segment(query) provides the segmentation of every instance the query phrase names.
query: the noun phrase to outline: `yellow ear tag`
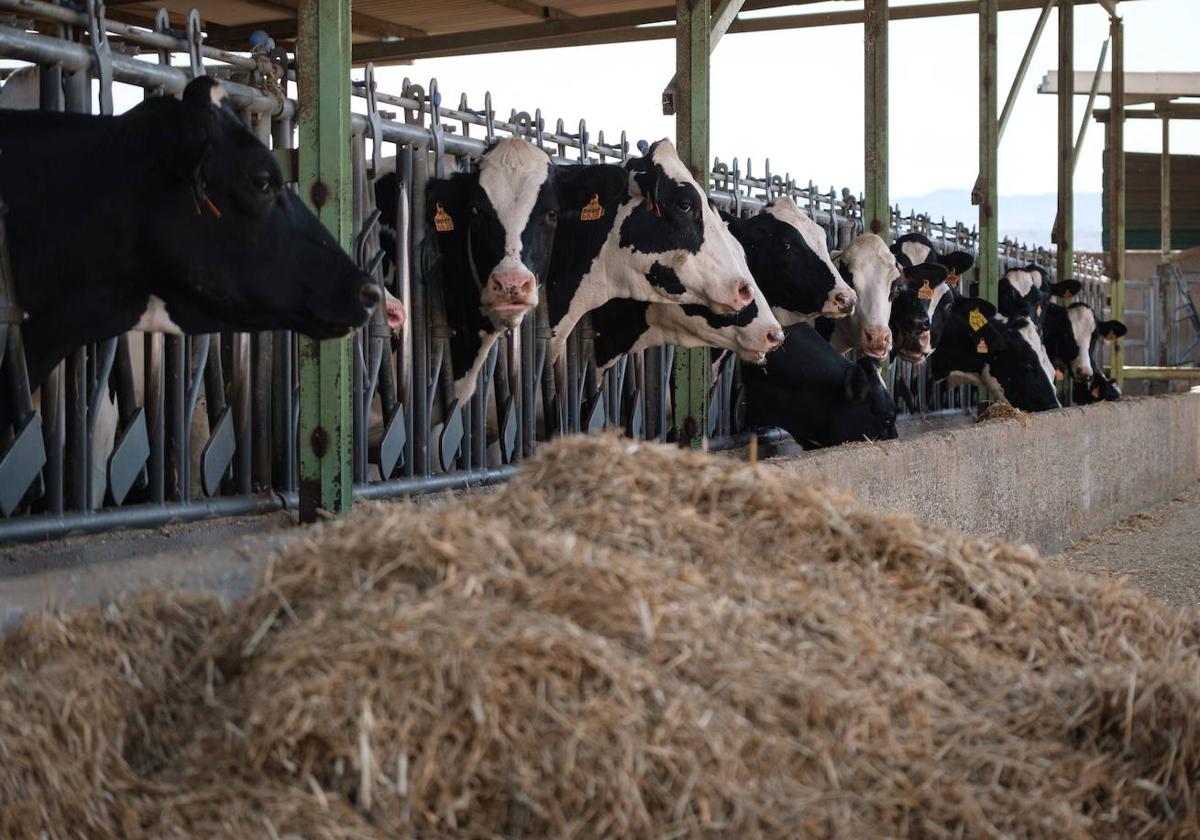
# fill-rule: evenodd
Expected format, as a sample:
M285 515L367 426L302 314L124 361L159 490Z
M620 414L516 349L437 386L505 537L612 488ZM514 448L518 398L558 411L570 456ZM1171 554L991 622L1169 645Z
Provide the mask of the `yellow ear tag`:
M925 280L917 293L918 298L922 300L932 300L933 296L933 291L929 284L928 280Z
M984 354L988 353L988 347L985 340L981 338L978 343L976 347L977 353Z
M947 278L945 282L952 287L957 287L960 279L958 274L952 271Z
M1091 389L1091 393L1094 398L1100 398L1100 387L1095 387Z
M972 330L977 332L983 328L987 323L987 319L978 308L975 308L970 311L968 320Z
M453 231L455 228L452 218L445 210L441 202L436 204L436 210L434 218L434 223L435 229L439 232L446 232Z
M594 221L602 218L605 214L605 208L600 204L598 194L594 194L586 205L582 208L580 216L581 221Z
M1064 374L1062 370L1056 368L1054 376L1055 382L1062 382L1065 378Z

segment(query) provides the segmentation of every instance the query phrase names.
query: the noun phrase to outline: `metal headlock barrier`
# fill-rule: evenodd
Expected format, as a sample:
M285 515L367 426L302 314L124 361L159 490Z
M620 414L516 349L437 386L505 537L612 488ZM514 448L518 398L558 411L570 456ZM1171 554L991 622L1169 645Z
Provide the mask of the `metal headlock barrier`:
M462 95L456 107L445 107L435 79L425 87L405 80L398 96L377 91L371 66L362 81L348 82L363 108L352 116L354 258L405 304L410 321L399 336L391 335L382 309L352 337L354 496L382 498L504 481L552 433L618 430L636 438L668 440L671 429L672 346L631 353L603 373L591 362L594 337L586 318L568 340L562 394L545 362L550 337L546 321L531 314L492 348L473 396L460 406L453 399L448 326L438 278L423 249L426 181L476 165L488 141L519 135L548 150L559 165L622 161L634 153L624 131L613 141L591 133L583 119L570 132L561 119L548 131L540 110L498 116L489 93L478 110ZM39 409L45 464L0 496L16 500L1 507L0 542L295 508L298 488L298 358L293 334L279 331L179 337L134 333L76 350L41 388ZM245 55L206 47L195 9L183 31L173 30L161 9L154 30L105 20L103 3L90 0L83 10L34 0L0 0L0 56L40 66L40 107L90 113L93 81L98 83L100 111L111 111L113 82L141 86L147 96L178 94L197 73L221 77L246 123L292 173L297 105L287 94L294 81L287 54L263 40ZM760 175L737 160L713 163L711 197L728 212L751 216L775 197L789 195L824 228L830 249L842 249L863 229L861 201L847 190L825 192L764 165ZM930 384L925 369L896 361L887 372L901 411L916 414L965 412L974 408L973 389ZM725 362L713 373L708 430L713 449L731 448L749 438L742 417L739 365ZM398 261L383 277L374 179L393 150L397 175ZM892 233L922 232L942 251L957 249L979 254L975 229L894 209ZM1007 242L1000 245L1001 270L1035 262L1052 270L1052 253ZM0 463L0 486L21 473ZM9 448L13 432L0 429L0 454ZM170 64L176 53L187 55L188 68Z

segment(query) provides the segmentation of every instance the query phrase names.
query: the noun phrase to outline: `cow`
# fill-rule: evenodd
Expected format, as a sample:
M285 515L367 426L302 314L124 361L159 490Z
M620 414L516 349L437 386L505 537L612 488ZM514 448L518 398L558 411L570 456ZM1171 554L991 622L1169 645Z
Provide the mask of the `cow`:
M558 169L546 152L519 137L501 140L486 148L476 170L429 181L426 192L427 230L437 255L446 320L452 331L449 341L456 399L464 402L475 390L478 374L495 343L506 330L516 328L526 314L538 304L540 286L547 273L559 218ZM396 227L397 177L394 171L379 177L374 188L384 230ZM389 260L395 260L395 238L388 236L381 240Z
M363 323L383 297L378 285L354 264L312 212L284 183L278 163L227 104L224 87L207 76L189 82L181 98L155 97L116 117L32 111L0 111L0 194L8 206L8 241L17 302L27 317L21 326L31 387L40 386L54 366L76 347L114 337L133 328L177 334L240 330L294 329L316 339L340 337ZM71 196L71 218L79 221L64 230L61 207L48 196Z
M838 351L844 353L854 350L863 355L880 360L886 359L892 348L893 336L889 326L892 302L904 284L897 260L883 239L873 233L865 233L854 239L844 251L831 255L843 278L856 290L857 304L853 312L846 317L836 321L823 318L818 321L818 328Z
M947 379L950 385L971 384L987 386L996 398L1024 411L1041 411L1060 407L1053 386L1054 377L1035 325L1027 318L1009 320L999 316L993 304L979 298L959 297L954 301L947 318L941 340L931 358L932 373L935 380Z
M722 214L733 234L743 248L753 277L767 299L775 316L783 326L814 320L818 316L837 318L852 314L857 301L857 295L844 280L830 258L824 229L798 208L790 197L778 197L763 212L748 219Z
M1118 401L1121 397L1121 392L1115 380L1096 371L1089 381L1075 380L1072 386L1072 400L1075 405L1085 405L1102 401Z
M948 272L944 266L934 263L919 263L902 268L903 282L892 303L889 325L892 332L894 353L902 360L914 364L922 364L937 347L956 294L947 282Z
M549 361L554 362L561 355L570 332L584 314L617 297L644 301L702 305L719 315L735 314L755 302L755 286L743 251L667 139L651 144L643 155L620 164L598 164L564 168L560 174L559 199L563 209L546 285L548 317L552 333Z
M839 353L809 324L799 323L786 328L783 346L768 356L764 366L743 366L743 379L746 388L747 422L750 428L779 427L787 431L797 443L807 450L854 441L893 439L897 437L895 404L880 376L878 359L863 356L853 363Z
M1043 341L1050 361L1056 369L1069 370L1074 381L1090 382L1094 373L1093 358L1098 342L1102 339L1113 342L1127 333L1126 324L1116 320L1099 321L1091 307L1082 301L1065 306L1055 303L1048 303L1045 308L1042 333Z
M905 268L925 264L936 264L945 267L948 273L947 284L953 292L959 292L959 278L974 266L974 259L969 253L962 251L954 251L944 254L937 252L928 237L919 233L910 233L899 237L893 242L891 249L901 267Z
M997 289L997 301L999 314L1008 318L1029 318L1041 329L1046 306L1051 302L1051 296L1072 296L1079 293L1082 284L1070 279L1051 284L1045 269L1033 263L1020 268L1009 269L1000 279Z

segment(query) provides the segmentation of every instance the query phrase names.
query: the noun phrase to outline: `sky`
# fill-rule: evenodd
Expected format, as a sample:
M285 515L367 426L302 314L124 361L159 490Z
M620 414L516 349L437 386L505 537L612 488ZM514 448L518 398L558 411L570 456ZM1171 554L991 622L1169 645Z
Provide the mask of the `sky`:
M773 172L788 172L799 181L860 191L863 183L863 37L861 24L728 36L716 47L711 64L711 154L725 161L750 159L757 174L769 156ZM661 41L420 60L409 66L376 70L381 89L397 90L406 75L423 84L436 76L446 102L456 103L459 92L467 92L470 106L481 107L485 89L499 112L541 109L551 127L559 116L573 132L582 116L594 138L600 128L612 139L626 128L631 139L653 139L674 135L674 118L661 115L660 92L674 72L673 42ZM891 196L916 197L941 189L970 190L977 173L979 107L976 15L892 22L889 31ZM1035 93L1044 73L1057 67L1057 19L1053 13L1035 54L1001 146L1000 191L1002 196L1050 194L1056 190L1056 97ZM1126 71L1200 71L1196 40L1200 27L1200 0L1126 0L1119 5L1126 24ZM1001 107L1039 14L1037 9L1000 14L999 65ZM1108 15L1097 5L1075 8L1076 70L1093 70L1108 29ZM1103 127L1091 123L1075 179L1076 192L1100 192ZM1128 121L1126 133L1128 151L1160 151L1160 127L1158 121ZM1175 122L1171 143L1175 153L1200 153L1200 124ZM757 16L847 8L842 2L750 13ZM1086 96L1076 96L1076 127L1082 118ZM1099 220L1079 219L1079 225L1099 229ZM909 5L913 0L893 0L892 6ZM1096 107L1107 107L1107 98L1099 97Z

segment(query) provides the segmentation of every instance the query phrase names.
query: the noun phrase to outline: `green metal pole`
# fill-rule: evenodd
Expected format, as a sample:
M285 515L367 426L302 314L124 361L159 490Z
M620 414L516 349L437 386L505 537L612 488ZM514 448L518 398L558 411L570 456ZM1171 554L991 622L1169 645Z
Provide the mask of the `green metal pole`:
M1052 241L1057 245L1057 279L1062 280L1074 277L1073 217L1074 129L1073 103L1074 99L1074 65L1073 55L1074 33L1074 2L1061 2L1058 9L1058 97L1057 101L1058 179L1058 207Z
M979 206L979 253L977 262L980 296L996 304L999 270L997 208L998 186L998 146L999 142L997 78L998 74L997 43L999 0L979 0L979 74L980 96L979 119L979 144L980 176L973 202Z
M301 194L343 247L350 247L352 236L351 210L349 73L350 69L350 0L301 0L298 12L299 129L299 182ZM320 509L330 513L346 513L352 506L350 339L342 339L318 342L299 336L300 422L300 461L299 510L301 522L314 522Z
M709 190L709 78L710 0L676 0L677 35L676 42L677 65L676 84L677 91L676 126L677 147L682 159L705 192ZM708 349L677 348L675 353L674 418L677 439L680 445L698 449L703 447L706 435L710 361Z
M1110 21L1111 38L1113 43L1110 130L1111 139L1110 166L1112 188L1110 193L1111 231L1112 238L1110 244L1111 319L1122 320L1124 313L1124 293L1126 238L1125 190L1126 183L1125 146L1124 140L1125 106L1124 30L1122 18L1112 17ZM1121 341L1117 340L1113 345L1112 362L1112 375L1120 388L1124 388L1124 352Z
M1171 198L1170 117L1162 116L1162 147L1160 159L1160 199L1161 203L1160 222L1161 264L1158 274L1159 284L1159 341L1158 356L1160 365L1168 365L1172 362L1170 349L1174 343L1173 339L1174 321L1171 304L1173 299L1166 269L1169 264L1172 251L1172 221Z
M891 215L889 200L888 66L888 0L866 0L864 29L865 83L864 91L865 111L864 152L865 182L863 214L866 229L889 241Z

